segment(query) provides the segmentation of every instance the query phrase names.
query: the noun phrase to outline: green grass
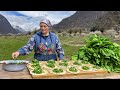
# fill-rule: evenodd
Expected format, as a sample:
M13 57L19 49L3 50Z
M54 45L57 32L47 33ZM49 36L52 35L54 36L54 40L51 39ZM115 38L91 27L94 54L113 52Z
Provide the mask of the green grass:
M84 41L84 37L59 37L60 40L62 44L67 44L72 41L75 43L77 42L81 42L82 41L83 42Z
M18 50L20 48L26 44L31 36L0 36L0 60L12 60L12 52L14 52ZM65 52L65 57L66 57L70 58L73 53L79 49L79 46L72 46L67 43L67 42L71 41L75 42L81 38L75 37L77 38L67 37L59 37L63 48ZM34 49L30 54L22 56L20 56L16 59L21 59L19 60L23 59L21 60L28 59L33 59L34 53Z
M32 35L28 36L0 36L0 60L12 60L12 52L15 52L16 51L27 43L29 39ZM84 42L84 37L80 37L80 36L78 37L59 37L60 41L65 52L65 60L66 58L68 59L72 58L71 57L74 53L75 52L81 47L81 45L85 44L84 43L83 40ZM26 59L29 60L34 59L34 49L30 54L24 56L20 56L16 59L24 60ZM120 41L119 40L117 41L113 41L119 43L120 45Z
M0 60L12 60L12 52L14 52L26 44L29 39L29 37L27 36L1 36L0 39ZM28 59L33 57L33 51L31 54L24 56L19 56L18 59Z
M65 45L66 44L62 45L63 48L65 52L65 56L68 58L70 58L72 54L73 55L80 47L81 46L75 46Z

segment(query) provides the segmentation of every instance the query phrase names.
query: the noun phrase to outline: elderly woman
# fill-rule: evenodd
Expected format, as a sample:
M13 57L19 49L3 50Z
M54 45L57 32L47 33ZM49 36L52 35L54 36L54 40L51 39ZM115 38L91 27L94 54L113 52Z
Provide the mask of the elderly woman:
M17 51L12 53L12 57L15 58L13 57L18 57L20 55L24 55L29 54L34 48L35 55L34 53L34 58L40 61L45 61L53 59L53 60L57 60L57 56L59 59L59 60L63 60L64 56L64 51L61 46L60 41L56 34L53 33L49 31L49 27L50 29L51 27L52 26L50 21L47 19L43 19L45 20L41 20L40 25L40 31L38 32L29 39L28 43Z

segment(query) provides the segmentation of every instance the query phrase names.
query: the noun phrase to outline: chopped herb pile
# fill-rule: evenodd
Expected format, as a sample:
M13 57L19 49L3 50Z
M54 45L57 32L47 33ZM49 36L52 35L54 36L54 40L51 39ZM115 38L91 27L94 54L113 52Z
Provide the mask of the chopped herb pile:
M33 60L31 60L30 63L33 64L39 63L39 61L35 59Z
M54 68L56 66L52 63L48 63L45 65L51 68Z
M48 60L47 63L55 64L55 60Z
M67 60L64 60L58 64L61 66L68 66L68 61Z
M88 70L91 69L87 66L82 66L82 69L84 70Z
M78 66L82 65L81 62L79 62L78 60L73 63L75 65L80 65Z
M79 71L74 67L71 67L70 66L69 71L75 72Z
M62 69L54 68L52 71L56 73L62 73L64 71Z
M44 73L43 72L42 68L38 67L39 68L35 68L33 71L33 73L38 74Z

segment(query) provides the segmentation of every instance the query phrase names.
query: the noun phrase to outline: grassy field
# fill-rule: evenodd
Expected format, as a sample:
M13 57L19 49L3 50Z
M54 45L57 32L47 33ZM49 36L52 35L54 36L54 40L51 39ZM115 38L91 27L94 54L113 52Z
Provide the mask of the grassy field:
M11 53L17 50L26 44L31 36L0 36L0 60L10 60L12 59L11 55L13 54ZM82 42L81 41L83 41L82 38L78 37L73 37L75 38L71 37L59 37L63 48L65 52L65 58L70 58L73 53L77 51L80 47L80 45L78 45L80 41L80 43L80 44L84 42ZM33 50L30 54L23 56L19 56L18 59L22 59L22 60L26 59L29 60L33 59L34 52Z
M31 36L31 35L27 36L0 36L0 60L12 60L12 52L16 51L17 50L26 44ZM76 37L69 37L65 36L67 37L59 37L60 40L63 48L65 52L65 59L70 59L71 55L73 55L73 53L77 51L83 44L84 46L84 37L80 36ZM35 59L33 58L34 54L34 52L33 50L30 54L23 56L19 56L18 59L19 59L26 60L24 59L28 60ZM113 41L119 43L120 45L120 40L116 40L118 41Z

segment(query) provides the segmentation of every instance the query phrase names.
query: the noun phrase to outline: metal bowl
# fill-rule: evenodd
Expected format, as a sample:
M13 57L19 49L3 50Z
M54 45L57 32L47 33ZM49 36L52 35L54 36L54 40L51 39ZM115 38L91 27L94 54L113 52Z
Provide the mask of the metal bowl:
M4 63L2 63L2 68L6 71L16 72L17 71L21 71L25 69L28 62L19 64L12 63L11 65L11 62L18 62L16 61L20 62L24 60L17 60L13 61L15 60L11 61L13 60L7 62L6 60L6 64L4 64L5 62L4 60Z
M25 69L26 68L26 64L18 64L20 65L14 64L3 64L2 66L4 70L9 71L20 71Z

